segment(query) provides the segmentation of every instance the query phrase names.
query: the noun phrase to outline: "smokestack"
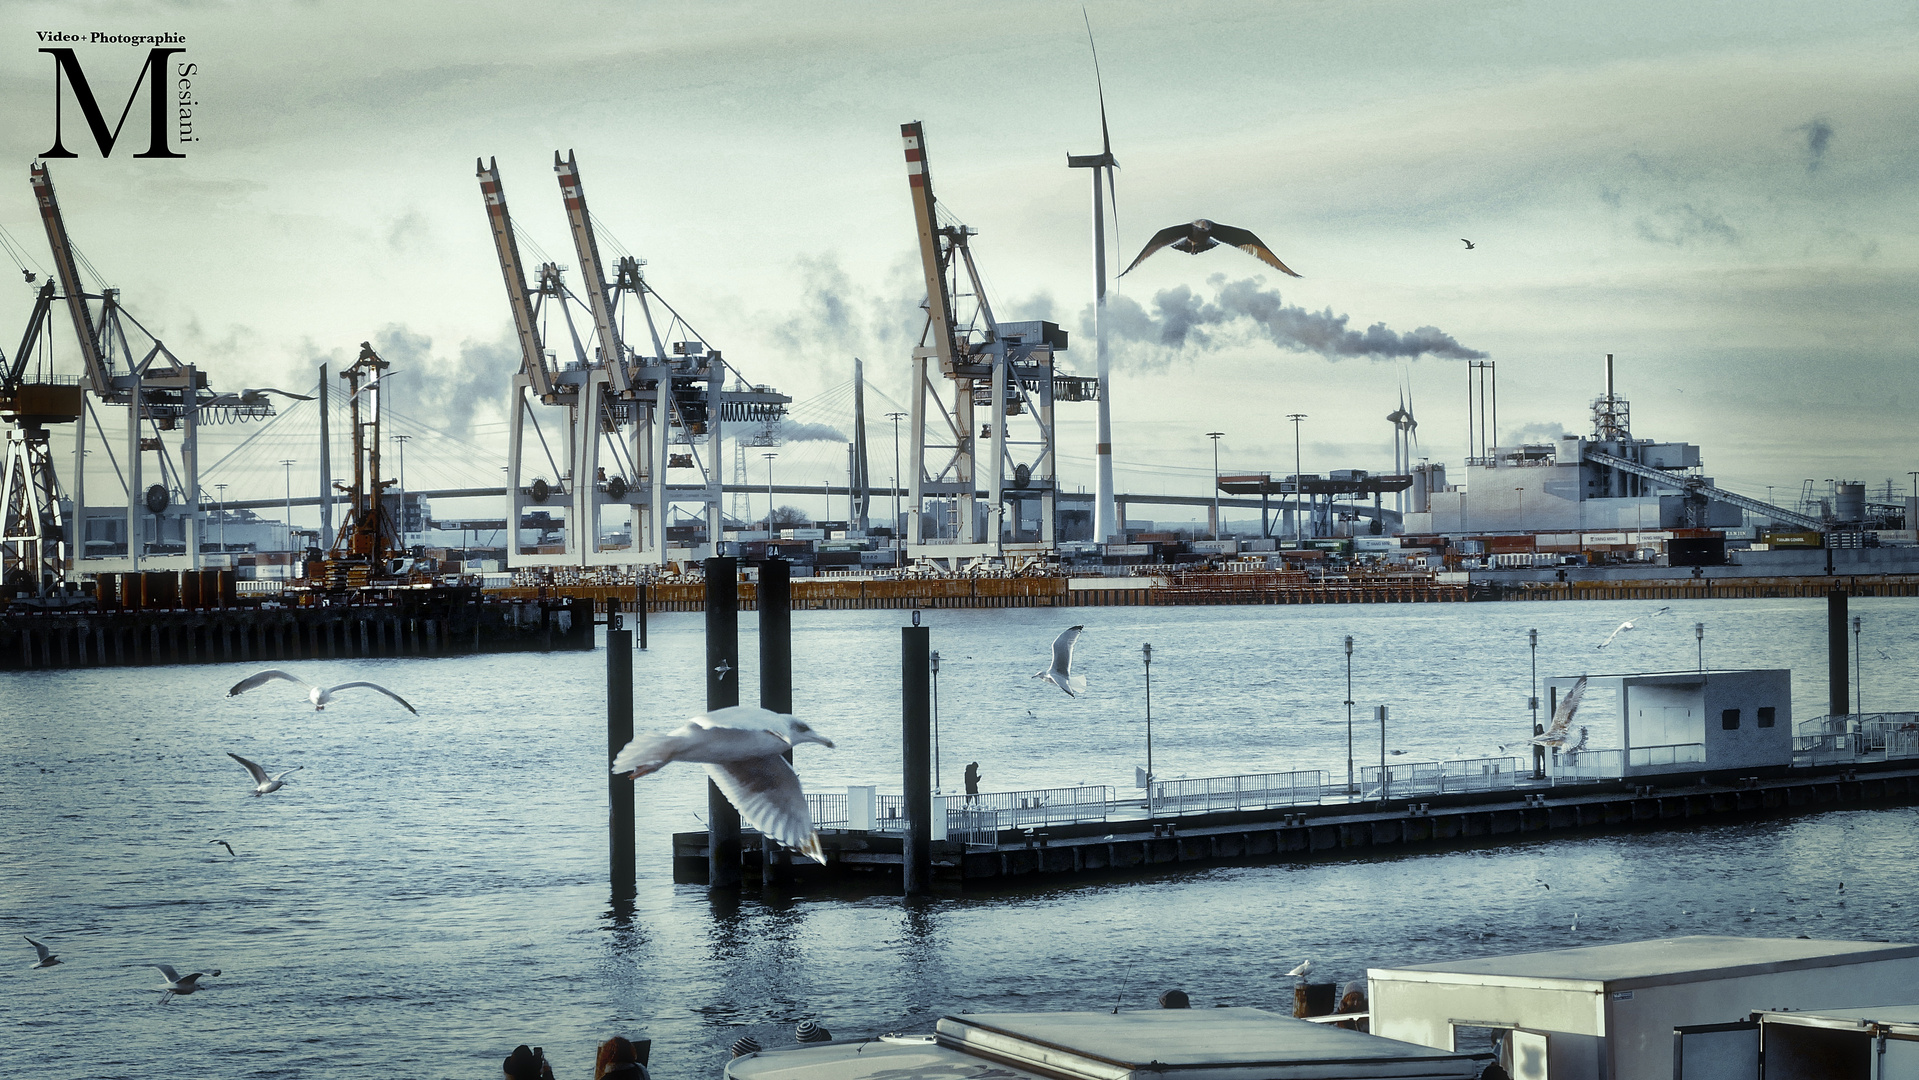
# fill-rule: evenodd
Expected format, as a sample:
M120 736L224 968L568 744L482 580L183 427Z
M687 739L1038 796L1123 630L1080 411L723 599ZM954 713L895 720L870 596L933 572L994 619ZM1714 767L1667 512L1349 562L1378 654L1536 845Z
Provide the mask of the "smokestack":
M1613 366L1613 354L1606 354L1605 371L1605 392L1608 399L1612 398L1614 391Z

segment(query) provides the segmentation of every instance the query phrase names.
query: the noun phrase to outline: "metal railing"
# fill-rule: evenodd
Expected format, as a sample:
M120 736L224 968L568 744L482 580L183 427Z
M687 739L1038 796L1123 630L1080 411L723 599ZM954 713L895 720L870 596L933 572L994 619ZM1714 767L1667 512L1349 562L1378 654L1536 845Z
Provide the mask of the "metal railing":
M1624 751L1617 749L1582 750L1575 753L1562 752L1556 763L1549 771L1556 782L1577 781L1595 781L1620 778L1625 775L1626 760Z
M1521 773L1518 757L1487 757L1436 762L1393 763L1384 767L1366 766L1360 770L1361 794L1363 798L1400 798L1462 792L1481 792L1511 789L1524 780L1531 780L1530 771Z
M1290 772L1240 775L1152 782L1150 809L1154 815L1181 815L1226 810L1257 809L1306 803L1317 804L1327 783L1324 770L1304 770Z
M1807 721L1800 725L1801 734L1794 737L1794 764L1820 764L1901 759L1919 757L1919 713L1836 714Z
M809 793L804 796L815 828L846 827L849 820L847 795L843 793Z
M1000 815L998 811L980 811L948 807L947 813L947 840L975 846L997 846L1000 827Z

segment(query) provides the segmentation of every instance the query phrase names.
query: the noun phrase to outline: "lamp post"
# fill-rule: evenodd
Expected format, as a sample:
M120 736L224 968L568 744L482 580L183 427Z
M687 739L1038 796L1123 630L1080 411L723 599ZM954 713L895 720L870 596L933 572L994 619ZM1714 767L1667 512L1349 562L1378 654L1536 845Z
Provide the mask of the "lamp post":
M1380 726L1380 800L1383 804L1389 797L1389 778L1386 768L1386 724L1388 717L1388 707L1384 705L1375 706L1376 715Z
M1861 657L1859 647L1859 642L1862 625L1861 617L1853 615L1851 622L1854 638L1853 656L1855 668L1854 675L1855 697L1855 710L1857 714L1863 715L1863 688L1860 683L1861 669Z
M1221 522L1220 517L1218 456L1218 443L1224 432L1216 431L1206 433L1213 443L1213 467L1214 471L1212 488L1213 500L1213 539L1216 541L1220 539Z
M1348 764L1347 793L1350 798L1354 793L1355 786L1353 709L1352 690L1352 659L1354 644L1352 635L1347 635L1344 639L1344 649L1346 660L1346 698L1345 702L1348 733Z
M1300 424L1308 415L1296 413L1287 416L1295 424L1295 442L1296 456L1294 480L1293 520L1294 528L1294 539L1296 543L1301 539L1299 508L1301 491L1303 484L1301 476Z
M1703 639L1705 627L1703 622L1696 622L1694 628L1697 652L1697 670L1703 672Z
M830 519L831 510L830 493L830 481L823 479L822 484L824 509L822 517L820 520L823 523Z
M291 493L291 467L297 463L297 459L282 459L281 463L286 469L286 495L285 518L287 533L286 549L292 551Z
M940 668L940 654L933 650L929 655L932 689L932 708L933 742L935 773L935 794L940 793L943 785L940 764L939 737L938 676Z
M1529 629L1529 644L1531 668L1529 702L1531 720L1529 740L1543 733L1538 721L1539 699L1537 693L1537 628ZM1532 748L1534 779L1543 779L1543 747L1534 744Z
M1146 779L1146 808L1149 820L1153 814L1153 793L1154 775L1151 729L1151 671L1152 647L1149 642L1142 645L1142 652L1145 670L1146 701L1146 746L1147 756Z
M768 539L772 539L773 526L772 517L774 511L773 474L773 461L778 455L774 452L768 451L761 455L767 461L768 475L767 489L768 495L768 510L766 520Z
M216 483L215 486L218 492L218 499L220 522L221 527L220 534L221 552L224 557L226 551L226 543L224 533L226 520L224 512L224 491L229 485L225 483Z
M903 558L903 549L901 543L904 528L901 522L901 505L900 486L901 464L899 442L899 421L909 416L907 412L896 411L885 414L893 423L893 445L895 453L895 471L893 475L893 514L892 529L896 568L900 565Z

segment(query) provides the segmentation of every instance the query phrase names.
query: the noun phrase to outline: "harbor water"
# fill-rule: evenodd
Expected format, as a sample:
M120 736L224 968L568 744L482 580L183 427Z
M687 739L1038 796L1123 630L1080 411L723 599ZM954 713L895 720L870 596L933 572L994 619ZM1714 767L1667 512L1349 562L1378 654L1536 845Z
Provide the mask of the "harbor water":
M493 1077L515 1043L543 1045L560 1078L590 1076L593 1047L613 1033L653 1038L656 1077L712 1077L740 1034L777 1047L808 1017L840 1036L928 1028L941 1012L1139 1007L1177 986L1195 1002L1291 1009L1291 966L1311 957L1316 980L1360 979L1369 967L1692 933L1919 941L1919 809L1845 811L1657 833L1515 840L1444 853L1249 865L947 896L911 906L890 895L839 893L719 896L671 881L668 834L702 827L706 779L696 766L673 766L638 783L640 894L628 908L611 904L606 881L605 656L600 652L283 664L312 682L379 681L412 701L417 718L379 695L351 691L319 713L286 683L227 699L240 664L0 675L0 924L16 945L0 976L0 1064L8 1073L49 1077L298 1077L365 1067L402 1077ZM1682 601L1597 649L1618 624L1666 605L1613 603L927 611L938 672L940 777L948 792L976 760L988 791L1109 783L1126 797L1145 754L1143 642L1153 643L1153 764L1165 779L1320 767L1342 780L1347 761L1345 636L1351 634L1356 763L1377 765L1382 747L1372 705L1391 707L1384 747L1396 762L1482 755L1529 734L1527 629L1539 628L1538 676L1694 668L1701 621L1707 666L1792 668L1796 720L1827 711L1825 605L1821 600ZM795 709L839 748L801 747L796 765L809 791L899 787L899 611L794 613ZM656 615L635 666L636 726L672 728L704 704L701 616ZM1919 610L1906 600L1853 600L1862 625L1859 671L1867 710L1919 709ZM1090 690L1077 700L1031 677L1069 621L1086 624L1075 661ZM157 963L210 972L203 991L159 1007ZM257 799L231 751L292 775L285 789ZM741 700L757 697L755 616L742 613ZM49 944L64 963L36 971L24 934Z

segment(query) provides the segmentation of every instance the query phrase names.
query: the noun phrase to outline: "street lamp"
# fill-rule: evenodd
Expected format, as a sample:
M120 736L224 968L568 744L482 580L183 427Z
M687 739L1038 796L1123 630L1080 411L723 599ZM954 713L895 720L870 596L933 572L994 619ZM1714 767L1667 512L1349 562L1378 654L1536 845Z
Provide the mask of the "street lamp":
M1152 647L1149 642L1142 645L1142 652L1145 669L1146 700L1146 749L1147 753L1146 780L1146 808L1149 820L1153 813L1153 791L1154 775L1151 730L1151 671Z
M1538 722L1539 699L1537 693L1537 628L1529 629L1529 646L1531 657L1531 675L1529 701L1529 709L1532 719L1529 739L1544 733ZM1544 747L1535 744L1532 748L1534 779L1544 779Z
M824 512L820 520L823 525L830 517L831 513L830 490L830 481L823 479L822 483L824 507Z
M1216 542L1220 537L1219 472L1218 469L1218 443L1224 432L1214 431L1206 433L1213 443L1213 464L1214 470L1213 493L1213 538Z
M392 437L399 447L399 515L400 519L398 531L404 544L406 533L405 526L406 518L406 487L404 467L404 446L413 436L403 434L399 434Z
M1352 658L1354 646L1353 637L1347 634L1344 639L1344 648L1346 660L1346 699L1344 703L1346 707L1348 734L1348 775L1347 792L1349 799L1354 792L1354 743L1352 685Z
M940 654L936 651L932 651L929 656L932 685L932 709L935 774L935 793L939 793L943 786L940 764L939 736L938 676L940 668Z
M291 494L291 467L297 463L297 459L282 459L280 463L286 468L286 493L285 520L287 532L286 549L291 552L292 547Z
M1295 440L1296 458L1294 480L1293 520L1294 524L1294 539L1296 543L1301 539L1302 532L1300 526L1299 509L1302 484L1301 473L1300 424L1308 415L1295 413L1287 416L1295 424Z
M1703 622L1696 622L1694 628L1697 653L1697 670L1703 672L1703 639L1705 627Z
M224 511L224 491L229 485L225 483L218 483L214 485L218 491L218 500L221 530L220 534L222 556L226 553L226 543L224 533L226 519Z
M1854 675L1855 695L1855 709L1857 714L1863 714L1863 688L1860 683L1861 669L1861 657L1859 647L1859 640L1862 626L1861 617L1853 616L1851 620L1851 624L1854 636L1854 646L1853 650L1855 669Z

